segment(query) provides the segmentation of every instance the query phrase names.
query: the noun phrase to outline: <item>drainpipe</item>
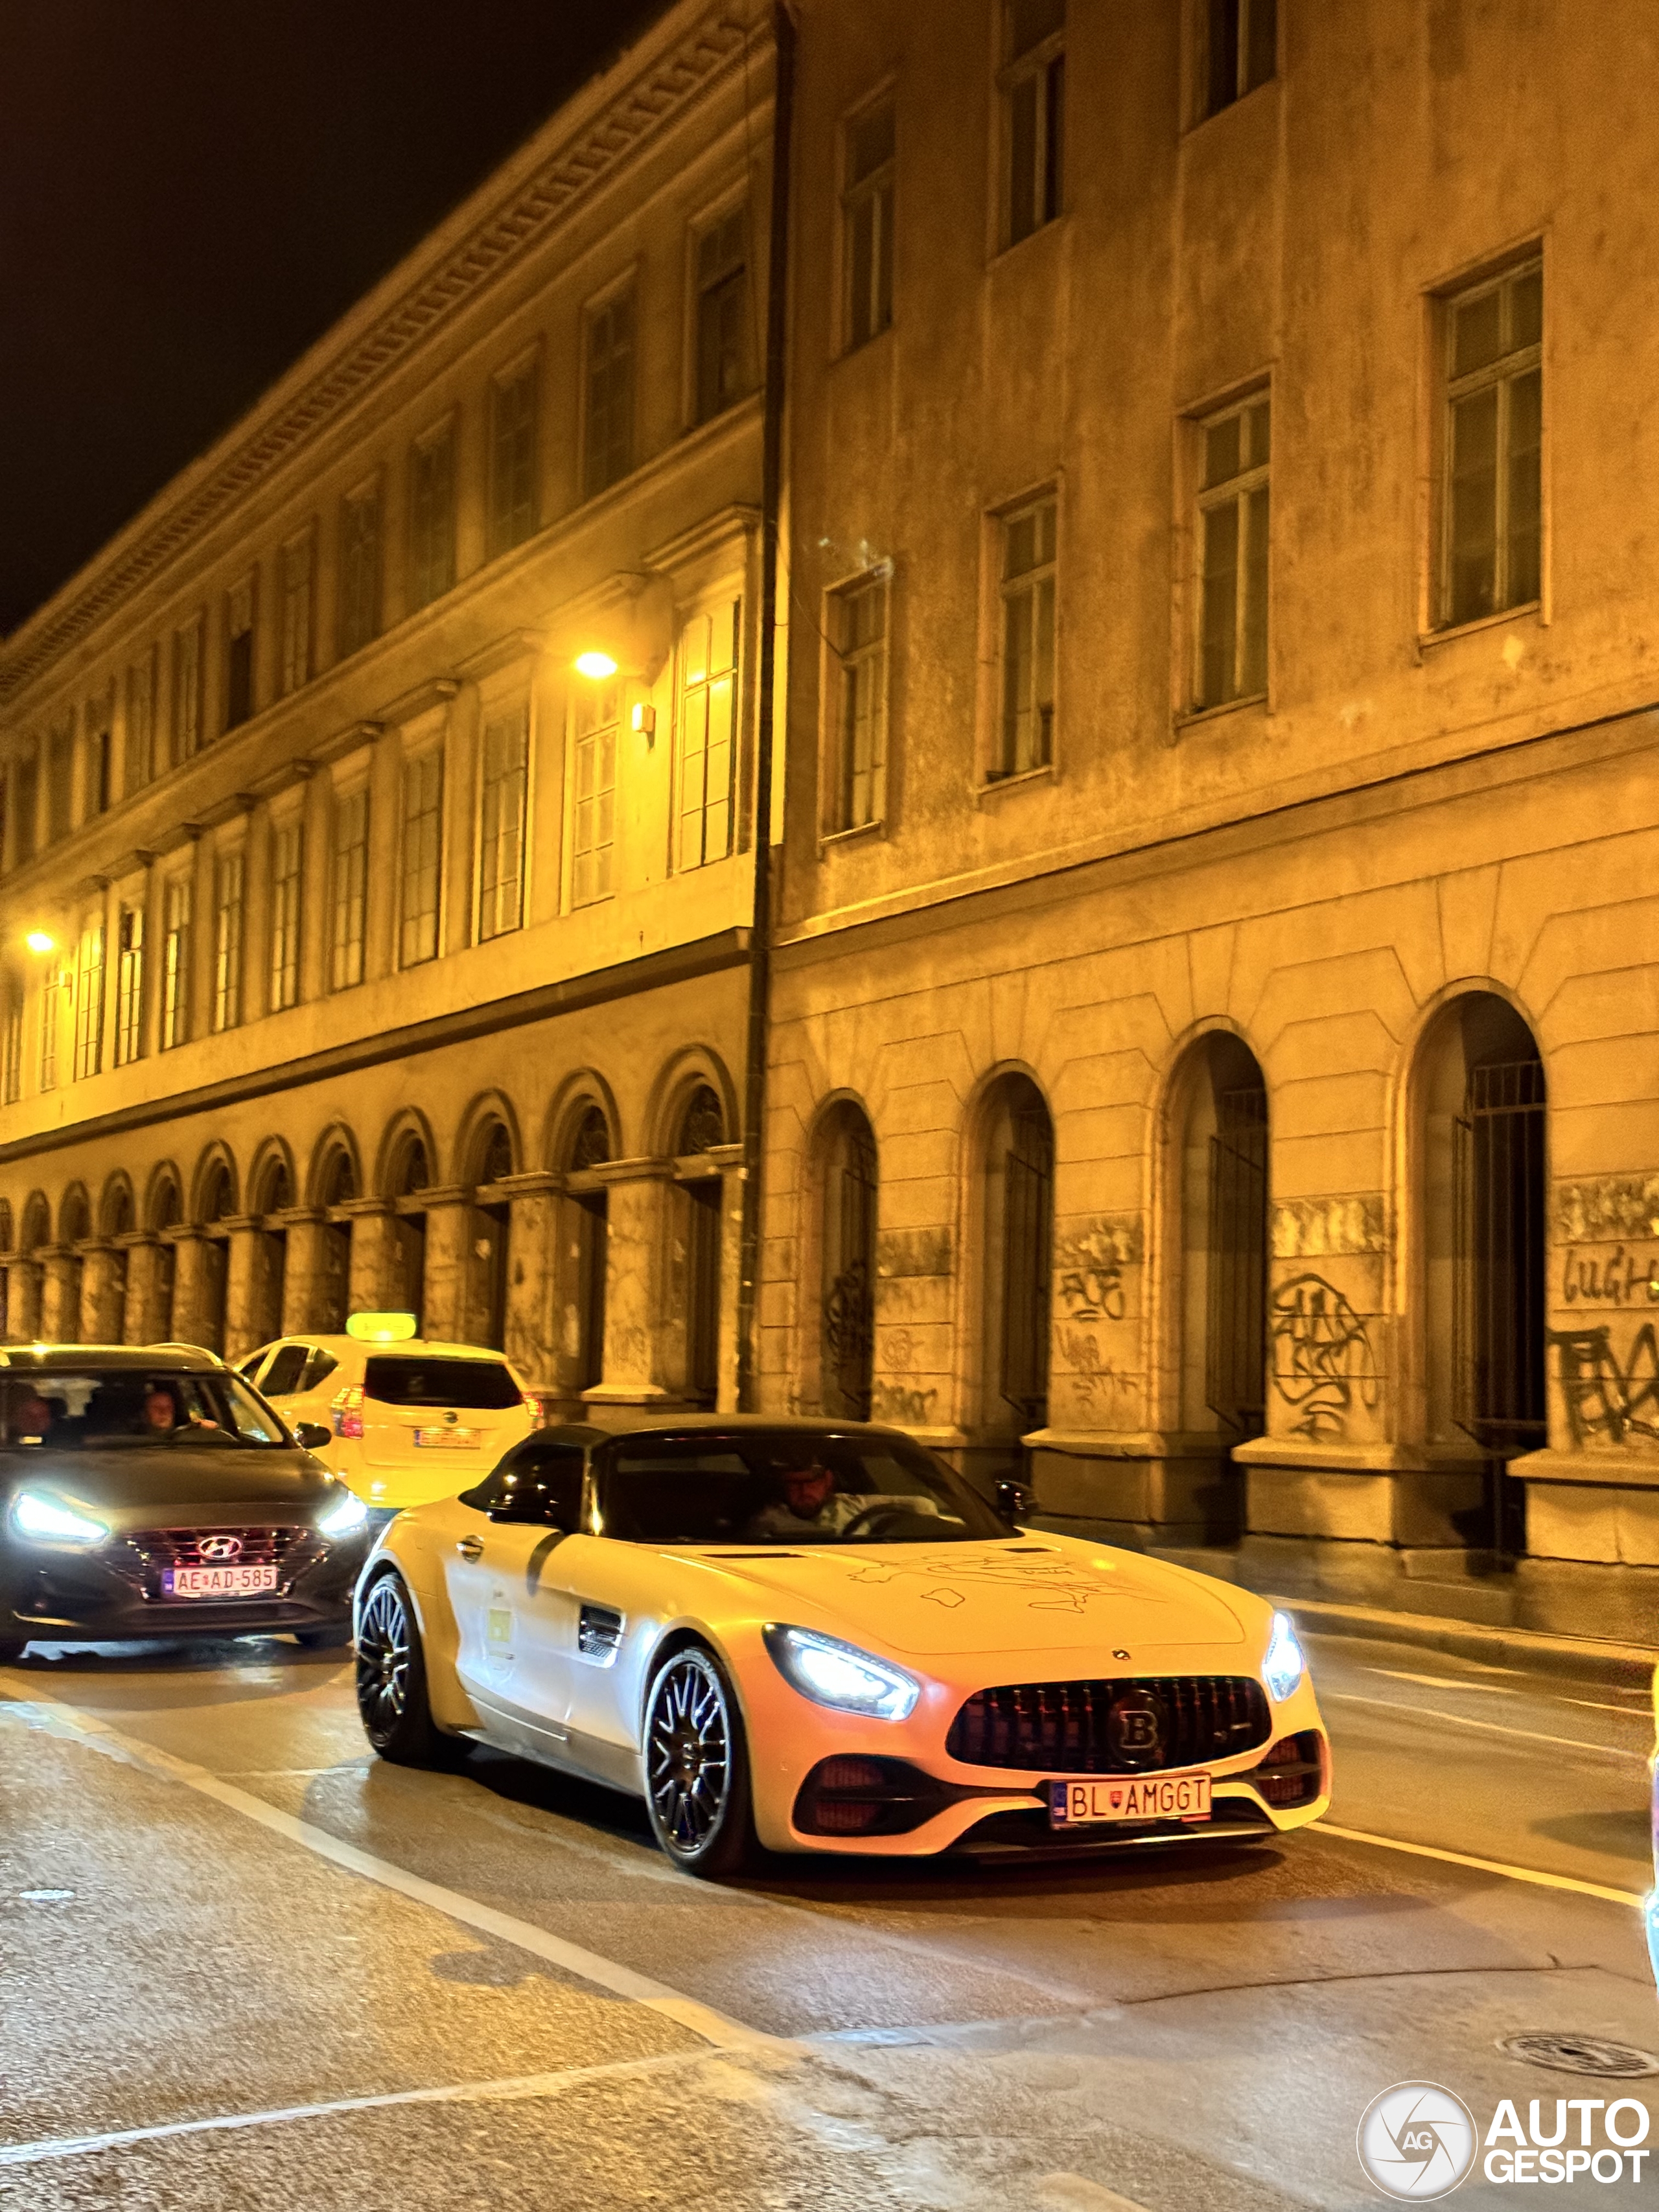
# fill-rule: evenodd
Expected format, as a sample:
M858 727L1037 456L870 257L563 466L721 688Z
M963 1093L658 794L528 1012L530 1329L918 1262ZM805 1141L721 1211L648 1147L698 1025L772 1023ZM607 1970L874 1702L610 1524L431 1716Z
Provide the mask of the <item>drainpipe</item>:
M797 28L786 0L774 7L775 80L763 430L762 542L754 830L755 854L743 1133L743 1169L737 1332L738 1409L754 1411L757 1383L756 1326L762 1233L761 1194L769 1030L772 908L771 838L780 517L786 374L790 178Z

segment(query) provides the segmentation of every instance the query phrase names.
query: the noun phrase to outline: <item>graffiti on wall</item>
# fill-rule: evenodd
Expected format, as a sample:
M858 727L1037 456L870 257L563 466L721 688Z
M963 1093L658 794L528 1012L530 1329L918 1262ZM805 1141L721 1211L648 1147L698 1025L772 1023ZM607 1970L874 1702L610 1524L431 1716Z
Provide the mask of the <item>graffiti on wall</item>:
M1119 1370L1109 1358L1103 1356L1097 1335L1090 1329L1062 1327L1058 1334L1058 1348L1061 1367L1069 1370L1072 1391L1079 1407L1090 1413L1120 1414L1124 1399L1134 1396L1139 1387L1139 1377Z
M1623 1361L1613 1348L1608 1323L1577 1331L1549 1331L1549 1341L1558 1354L1557 1375L1572 1443L1581 1446L1592 1441L1621 1444L1632 1437L1659 1440L1659 1350L1653 1322L1645 1322L1637 1332Z
M1659 1253L1636 1251L1620 1243L1608 1253L1583 1253L1570 1248L1564 1255L1561 1289L1561 1303L1623 1306L1630 1304L1659 1302Z
M1273 1291L1269 1322L1274 1387L1297 1415L1289 1432L1317 1439L1342 1438L1356 1403L1368 1410L1375 1408L1381 1391L1376 1364L1365 1323L1340 1291L1316 1273L1304 1273L1289 1279Z
M1066 1319L1076 1322L1122 1320L1127 1310L1124 1273L1141 1259L1141 1224L1139 1215L1096 1217L1072 1224L1057 1241L1054 1261L1056 1299Z
M936 1387L921 1388L904 1382L877 1381L872 1387L872 1419L902 1426L929 1426L934 1422L933 1408L939 1394Z

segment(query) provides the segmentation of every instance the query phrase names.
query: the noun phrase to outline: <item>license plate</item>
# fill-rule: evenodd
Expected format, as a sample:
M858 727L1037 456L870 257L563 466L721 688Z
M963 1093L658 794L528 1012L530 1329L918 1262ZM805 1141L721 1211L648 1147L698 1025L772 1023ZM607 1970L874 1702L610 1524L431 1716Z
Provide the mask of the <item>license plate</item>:
M418 1447L434 1448L474 1448L477 1442L477 1432L470 1427L421 1427L414 1431L415 1443Z
M1155 1820L1200 1820L1211 1816L1212 1781L1207 1773L1170 1778L1151 1777L1105 1778L1049 1783L1050 1817L1054 1828Z
M219 1565L163 1570L161 1579L164 1595L176 1598L217 1598L237 1597L275 1591L278 1587L278 1567L273 1565Z

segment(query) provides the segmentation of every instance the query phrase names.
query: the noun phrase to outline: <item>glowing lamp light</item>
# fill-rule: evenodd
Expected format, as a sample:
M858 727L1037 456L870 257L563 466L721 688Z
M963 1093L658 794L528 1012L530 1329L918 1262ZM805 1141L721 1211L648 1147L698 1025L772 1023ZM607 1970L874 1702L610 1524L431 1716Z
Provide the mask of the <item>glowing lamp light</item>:
M42 930L35 929L27 933L25 941L28 950L38 955L48 954L56 950L56 942L51 934Z
M1281 1611L1273 1614L1270 1637L1262 1667L1263 1676L1274 1703L1283 1703L1294 1694L1305 1673L1305 1659L1291 1617Z
M617 673L618 663L609 654L599 650L587 650L578 655L574 664L576 672L593 681L608 680Z
M418 1316L408 1312L366 1312L350 1314L346 1323L346 1332L353 1340L372 1343L392 1343L413 1339L417 1332Z

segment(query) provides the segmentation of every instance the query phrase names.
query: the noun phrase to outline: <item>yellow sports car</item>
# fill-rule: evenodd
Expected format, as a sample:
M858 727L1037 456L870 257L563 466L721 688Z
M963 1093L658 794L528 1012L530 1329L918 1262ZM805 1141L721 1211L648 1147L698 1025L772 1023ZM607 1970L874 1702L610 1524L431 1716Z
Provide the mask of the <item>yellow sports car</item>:
M357 1587L356 1687L368 1740L384 1758L438 1764L470 1737L643 1797L662 1850L689 1872L734 1870L755 1849L908 1856L1262 1838L1313 1820L1328 1803L1330 1751L1291 1620L1241 1589L1125 1551L1013 1525L939 1459L898 1432L877 1426L708 1415L633 1419L624 1428L554 1427L530 1436L460 1497L416 1506L384 1529Z

